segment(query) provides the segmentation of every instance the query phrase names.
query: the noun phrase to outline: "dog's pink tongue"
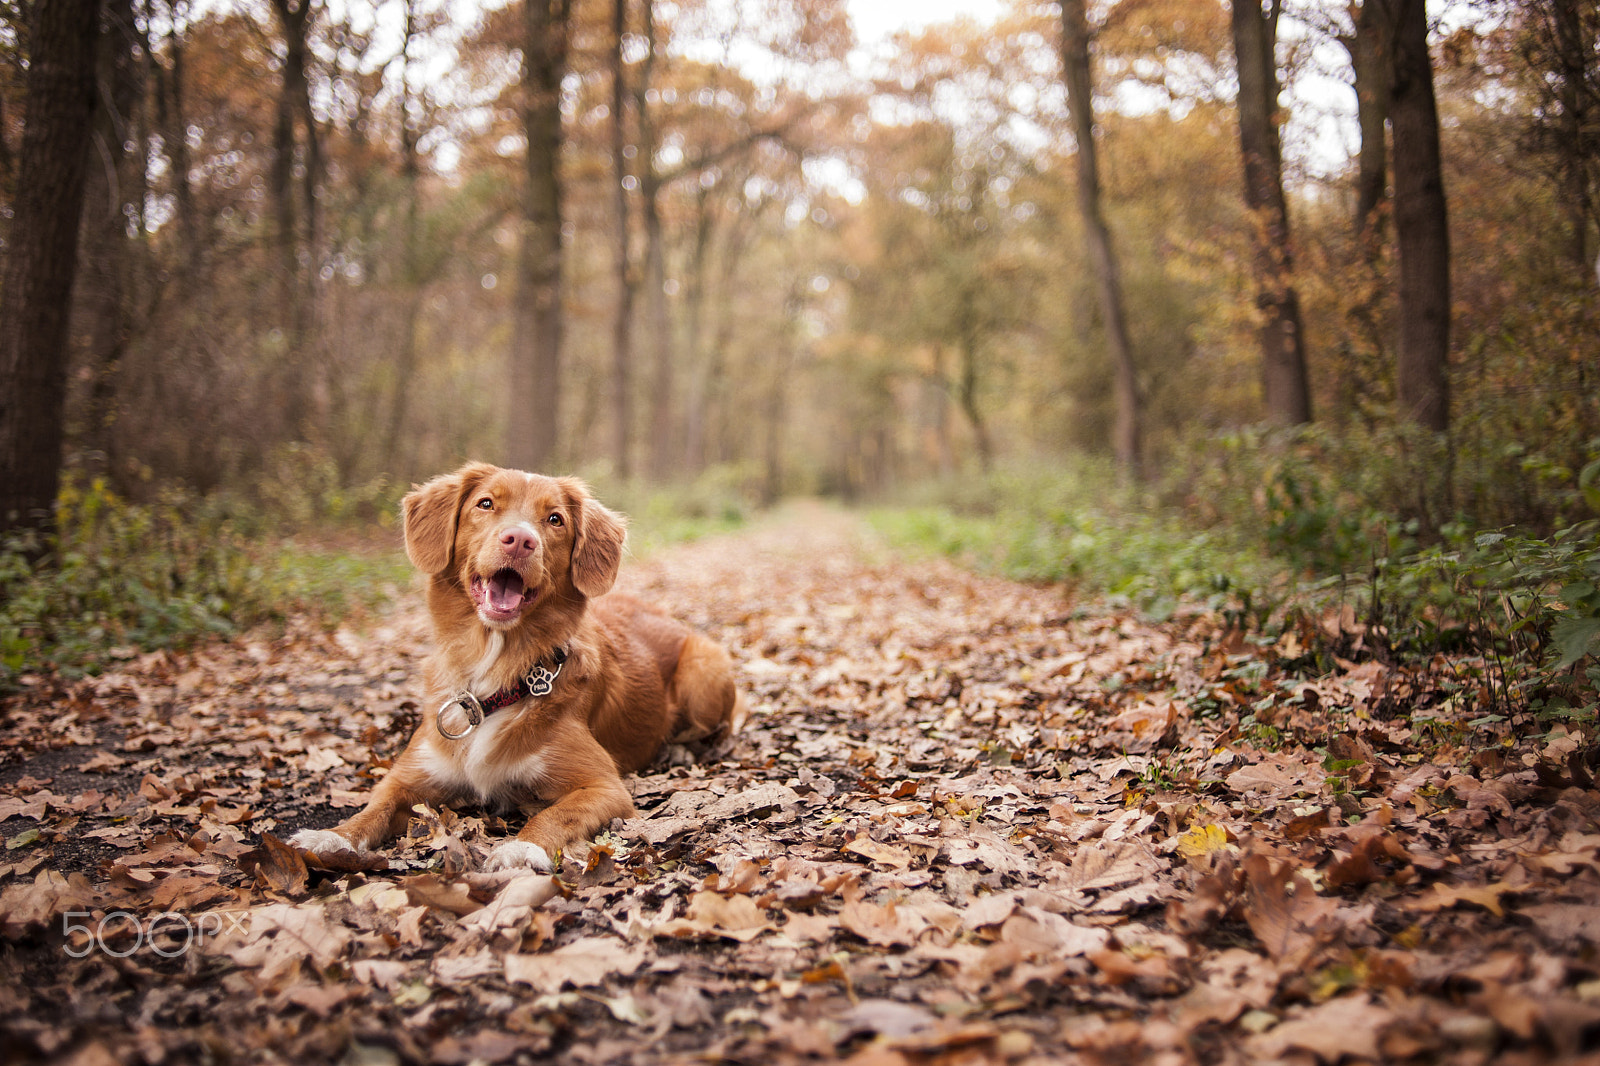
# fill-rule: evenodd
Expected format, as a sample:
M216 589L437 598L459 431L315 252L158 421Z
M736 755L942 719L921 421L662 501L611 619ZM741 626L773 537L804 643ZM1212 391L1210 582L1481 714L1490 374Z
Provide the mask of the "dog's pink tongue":
M514 571L507 569L498 572L492 576L488 584L488 597L491 607L498 611L508 611L516 609L521 603L524 596L525 586L520 576Z

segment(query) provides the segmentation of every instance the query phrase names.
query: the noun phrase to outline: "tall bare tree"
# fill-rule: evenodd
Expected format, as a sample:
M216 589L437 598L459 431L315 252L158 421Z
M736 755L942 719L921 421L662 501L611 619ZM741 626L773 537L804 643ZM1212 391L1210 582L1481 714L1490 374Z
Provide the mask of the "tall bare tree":
M1391 58L1384 20L1378 17L1370 0L1356 0L1351 6L1353 30L1343 41L1350 55L1357 100L1357 115L1360 138L1357 160L1357 191L1354 228L1363 256L1370 261L1376 256L1380 241L1381 208L1387 196L1388 168L1386 135Z
M421 164L418 144L420 119L417 112L424 106L416 87L412 53L420 33L416 0L404 0L404 30L400 56L398 115L401 178L404 190L404 220L402 236L402 268L404 284L410 295L405 304L400 343L395 355L394 387L384 434L383 455L391 471L408 471L410 466L403 430L410 403L410 389L418 362L419 322L422 308L421 225Z
M1062 28L1061 50L1070 114L1077 146L1079 210L1084 224L1087 247L1096 278L1108 351L1113 366L1116 413L1112 442L1117 463L1126 476L1136 479L1142 476L1140 434L1140 396L1128 329L1118 260L1102 210L1094 122L1086 0L1061 0Z
M1438 114L1434 92L1425 0L1366 0L1384 20L1391 49L1389 112L1393 142L1395 232L1399 261L1398 310L1400 323L1396 381L1397 400L1402 418L1440 433L1449 426L1448 356L1450 321L1450 249L1446 200L1442 177Z
M675 466L674 437L674 347L666 290L665 240L660 203L665 182L656 164L657 133L649 97L659 47L654 14L654 0L641 0L645 52L634 87L635 111L639 135L641 211L645 242L644 282L646 322L653 350L653 377L651 383L650 472L659 479L670 475Z
M613 453L617 476L625 481L631 477L633 360L633 309L637 282L632 265L629 172L626 158L627 140L625 123L628 95L623 47L627 29L629 0L613 0L609 60L611 68L611 147L613 178L613 200L617 226L614 247L614 272L617 289L617 302L613 319L613 412L614 424Z
M78 260L79 225L83 205L88 148L95 101L95 46L100 24L100 0L55 0L34 5L22 142L18 157L14 218L0 283L0 529L49 528L59 485L64 429L68 311Z
M185 32L190 16L189 4L180 0L169 0L166 12L167 29L163 40L168 66L163 68L155 59L158 45L154 20L147 19L145 62L152 85L154 120L170 164L174 219L181 238L181 268L191 277L198 269L202 247L201 226L191 182L185 99ZM138 198L142 211L144 196Z
M1254 269L1265 404L1269 419L1287 425L1311 421L1310 394L1298 297L1293 281L1293 261L1287 205L1283 187L1277 99L1279 91L1275 53L1282 0L1233 0L1231 21L1239 84L1237 106L1246 202L1254 217Z
M1535 97L1530 147L1551 171L1568 225L1568 255L1576 273L1588 283L1594 264L1589 234L1596 217L1596 186L1600 179L1600 14L1600 4L1594 0L1525 0L1524 29L1518 47Z
M144 158L125 146L136 143L134 124L143 88L136 57L146 42L136 27L132 0L105 0L100 47L97 102L87 175L82 236L83 258L73 297L87 342L85 369L91 377L88 401L83 412L80 444L96 472L116 471L111 461L118 377L132 329L129 313L129 277L133 262L128 234L129 208L139 209Z
M511 351L507 456L512 465L537 470L555 461L560 407L563 324L563 200L560 164L562 142L561 85L567 67L572 0L527 0L524 11L522 83L523 124L526 136L525 183L518 266L518 286Z
M281 300L286 319L286 357L281 369L280 382L286 420L293 433L307 434L312 404L311 379L315 366L309 352L316 319L317 262L322 234L317 190L322 178L321 146L312 107L309 80L309 37L316 10L315 0L271 0L285 48L274 130L274 156L271 180L276 208ZM296 123L304 130L297 141ZM297 156L300 181L296 190Z

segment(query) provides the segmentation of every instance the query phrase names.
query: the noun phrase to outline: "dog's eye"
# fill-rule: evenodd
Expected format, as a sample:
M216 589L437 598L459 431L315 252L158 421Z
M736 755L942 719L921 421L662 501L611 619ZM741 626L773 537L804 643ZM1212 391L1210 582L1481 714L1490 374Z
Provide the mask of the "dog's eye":
M494 504L492 497L486 496L477 501L476 505L479 509L490 510L493 508Z
M553 512L548 516L547 521L550 525L558 527L564 525L564 520L561 514L557 512Z

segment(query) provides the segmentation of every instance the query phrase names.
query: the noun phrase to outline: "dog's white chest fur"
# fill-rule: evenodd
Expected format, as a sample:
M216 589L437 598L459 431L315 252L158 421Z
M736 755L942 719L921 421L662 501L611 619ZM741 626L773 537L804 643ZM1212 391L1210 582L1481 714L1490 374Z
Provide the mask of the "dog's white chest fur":
M544 759L537 754L514 758L496 749L505 742L503 735L522 711L509 709L490 714L469 737L448 746L439 742L429 745L424 754L424 769L439 787L489 805L506 806L525 800L544 775Z
M484 653L469 673L466 683L466 688L481 699L493 694L495 690L491 680L494 668L505 649L505 636L501 631L487 629L487 640Z
M525 801L544 775L545 761L538 753L515 758L503 750L508 744L506 734L524 712L525 704L490 713L468 737L453 743L437 737L422 752L425 771L439 787L487 805L505 807ZM491 695L496 688L490 679L505 647L505 635L490 629L484 653L466 678L465 687L480 699Z

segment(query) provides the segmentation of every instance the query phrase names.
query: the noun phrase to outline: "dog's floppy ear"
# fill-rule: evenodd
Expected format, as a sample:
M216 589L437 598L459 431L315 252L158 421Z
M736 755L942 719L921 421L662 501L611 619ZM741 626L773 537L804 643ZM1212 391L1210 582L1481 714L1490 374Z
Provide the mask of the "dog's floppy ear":
M602 505L591 495L583 482L576 479L561 479L574 505L574 543L571 564L571 580L577 591L590 598L601 596L611 589L618 576L626 533L626 519Z
M439 476L412 490L402 501L404 540L409 560L420 570L430 575L442 573L449 568L453 560L455 536L464 495L494 471L495 467L482 463L469 463L453 473Z

